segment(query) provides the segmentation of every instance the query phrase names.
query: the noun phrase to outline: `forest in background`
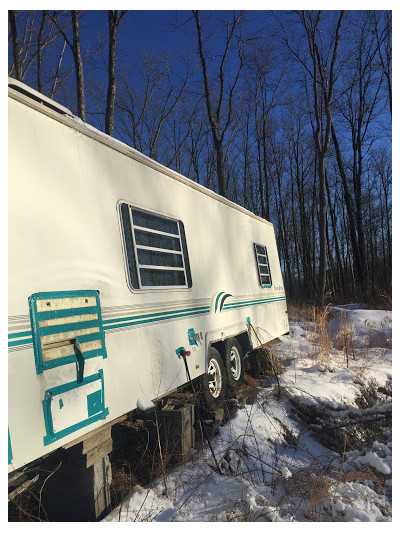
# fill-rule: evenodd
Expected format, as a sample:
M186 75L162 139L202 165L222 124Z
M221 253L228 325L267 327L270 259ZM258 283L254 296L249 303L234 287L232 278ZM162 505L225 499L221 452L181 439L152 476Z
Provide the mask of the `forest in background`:
M9 11L9 75L63 104L84 121L113 136L172 169L234 201L274 224L287 296L290 302L339 303L359 300L384 305L391 301L392 253L391 132L392 126L391 11L177 11L168 27L172 46L155 51L142 49L134 38L137 11Z

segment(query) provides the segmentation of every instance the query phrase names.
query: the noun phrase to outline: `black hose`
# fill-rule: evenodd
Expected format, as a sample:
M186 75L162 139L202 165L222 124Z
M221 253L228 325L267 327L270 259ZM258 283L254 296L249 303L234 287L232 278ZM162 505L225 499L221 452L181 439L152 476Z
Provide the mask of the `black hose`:
M183 358L188 379L192 389L194 397L195 403L196 412L200 422L202 432L205 436L215 462L218 473L222 476L222 472L218 463L213 449L206 430L204 426L204 423L197 403L196 394L191 378L185 354L181 353Z

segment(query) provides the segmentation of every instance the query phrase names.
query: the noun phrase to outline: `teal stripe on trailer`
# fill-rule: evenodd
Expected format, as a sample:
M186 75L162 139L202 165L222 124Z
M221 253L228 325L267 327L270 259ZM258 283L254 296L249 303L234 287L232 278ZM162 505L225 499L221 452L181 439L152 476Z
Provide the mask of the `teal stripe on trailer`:
M203 306L198 308L190 308L182 310L168 311L143 315L139 315L112 319L103 320L102 322L104 330L112 329L129 326L137 324L143 324L162 320L163 319L167 320L184 316L191 316L197 314L209 313L209 306ZM24 335L30 335L30 339L21 339L9 342L7 346L11 347L26 344L32 342L32 332L15 333L11 334L8 337L16 338L21 337ZM93 340L101 340L101 332L83 335L78 335L80 342L85 342ZM87 325L87 322L77 322L66 326L73 326L70 330L78 331L77 325L81 330L83 324ZM46 328L40 328L40 334L50 334L54 331L49 330ZM97 320L90 323L94 326L98 326ZM56 327L60 326L51 326Z
M270 301L266 302L259 302L244 304L237 305L231 306L228 308L225 309L227 310L231 310L243 307L248 307L255 306L264 305L268 303L273 303L276 301Z
M11 444L9 428L8 429L8 462L9 466L11 464L13 459L12 448Z
M9 339L23 337L28 336L32 336L32 332L31 330L30 331L26 331L14 333L7 334Z
M287 299L283 296L280 296L278 297L258 298L250 300L245 300L234 302L227 304L227 306L235 305L244 303L249 304L257 302L265 302L281 300Z
M280 301L284 301L287 299L284 297L280 298L264 300L258 300L247 302L240 302L236 303L228 304L223 308L226 310L233 309L243 307L261 305L263 304L276 302Z
M188 308L186 309L144 314L112 319L102 320L104 330L120 328L166 320L208 313L210 308L207 306L202 306L197 308ZM77 322L64 325L67 327L57 326L51 326L44 328L40 328L40 334L50 334L54 332L54 328L61 328L65 331L76 331L79 329L85 329L98 326L100 322L96 321L91 321ZM230 303L224 305L224 310L231 310L237 308L249 306L253 306L280 301L285 301L286 297L277 297L273 298L267 298ZM8 343L9 347L17 346L27 344L32 342L32 331L25 331L20 333L13 333L9 334L9 339L16 339ZM95 334L81 335L79 337L80 342L85 342L93 340L101 340L101 333L93 333ZM222 292L218 294L216 306L220 296L225 293ZM60 311L46 312L46 316L50 313L59 313ZM31 336L25 340L19 337ZM86 311L92 310L96 308L87 308Z
M31 336L30 338L13 341L8 342L8 347L12 347L27 344L34 342Z
M136 320L136 321L113 324L105 325L103 330L107 330L114 329L124 327L149 323L176 318L180 318L188 316L209 313L209 307L205 310L201 311L196 311L188 313L176 314L172 315L160 316L155 318L143 320Z
M260 303L266 303L278 301L283 301L287 299L284 297L276 297L274 298L267 298L251 300L235 302L227 304L225 307L232 307L240 305L254 305Z
M32 331L28 331L30 332L25 332L9 334L9 338L11 339L23 337L28 336L30 336L30 339L21 339L14 341L9 342L8 345L10 346L14 346L19 344L23 344L32 341ZM95 333L83 335L79 335L79 338L80 342L85 342L95 340L101 340L101 336L100 332L96 333Z
M171 311L159 312L142 315L134 315L126 317L111 319L103 320L103 325L109 324L113 324L117 322L122 322L141 319L157 317L162 316L179 314L189 312L203 312L209 310L209 306L202 306L202 307L177 310Z
M215 306L215 313L217 312L218 304L220 298L223 293L224 295L224 292L220 292L217 296Z

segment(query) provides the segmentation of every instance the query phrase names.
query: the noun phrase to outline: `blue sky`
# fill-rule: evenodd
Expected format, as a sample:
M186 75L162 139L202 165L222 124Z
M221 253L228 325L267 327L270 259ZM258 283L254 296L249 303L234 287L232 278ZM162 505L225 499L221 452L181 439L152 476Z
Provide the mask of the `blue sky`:
M191 51L193 55L193 65L199 66L199 59L196 53L197 43L195 23L191 18L183 28L183 22L193 16L191 10L156 10L130 10L125 16L119 28L117 47L117 71L130 72L129 77L132 87L140 88L141 80L134 67L141 64L142 53L151 53L156 56L162 52L171 53L173 66L180 74L184 73L186 63L182 59L173 61L175 57L186 51ZM82 57L86 57L88 46L93 50L96 46L96 37L102 38L105 44L102 53L97 55L95 59L84 65L87 112L87 120L97 127L96 117L89 114L93 109L90 91L90 80L96 78L105 88L107 81L106 67L108 59L107 51L108 37L108 16L106 10L86 10L80 20ZM282 38L282 34L271 36L278 27L276 16L288 19L294 16L282 11L250 10L245 15L248 22L249 34L254 35L255 30L263 26L267 26L261 35L269 35L268 39L275 45L277 55L283 59L285 48L282 44L282 53L278 43ZM214 25L222 19L227 20L232 17L232 10L228 11L201 11L201 18L203 22L204 39L206 54L217 55L217 47L225 39L216 37L208 43L207 36ZM33 68L25 82L36 88L35 72ZM67 47L62 64L72 64L72 53ZM64 102L60 92L55 98L75 112L72 101ZM75 77L71 76L68 81L70 95L74 94ZM232 73L236 73L235 54L230 54L228 61L232 62ZM219 66L219 61L208 61L208 67L211 71ZM292 90L296 82L292 77L292 83L288 82L285 86L286 92ZM192 89L196 83L202 83L198 75L196 80L190 84ZM390 117L385 117L384 121L390 128ZM290 70L291 78L296 72L292 66ZM177 21L180 27L174 31ZM341 51L345 42L343 38ZM49 62L49 54L45 59ZM338 15L332 12L334 18ZM348 12L346 18L352 15ZM296 30L294 25L292 35ZM64 16L69 17L69 12Z
M186 37L185 32L173 32L172 29L176 19L176 11L172 10L165 11L151 10L135 10L127 12L121 24L118 36L119 46L122 49L131 49L132 52L151 50L155 52L162 50L169 50L174 51L180 49L182 45L188 44L189 40ZM108 26L107 11L95 11L87 13L86 20L81 21L82 38L95 36L97 34L106 36L108 31Z

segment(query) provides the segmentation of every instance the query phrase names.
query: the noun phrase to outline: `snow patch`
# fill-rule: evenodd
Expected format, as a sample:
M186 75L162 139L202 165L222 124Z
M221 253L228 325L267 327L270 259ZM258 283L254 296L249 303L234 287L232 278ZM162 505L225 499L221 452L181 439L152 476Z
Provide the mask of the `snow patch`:
M382 458L378 456L376 452L369 451L365 456L359 458L358 461L359 463L364 464L370 466L379 472L383 474L387 475L391 474L391 468Z
M156 407L154 403L152 401L145 398L139 398L137 401L137 409L144 412L152 409Z

